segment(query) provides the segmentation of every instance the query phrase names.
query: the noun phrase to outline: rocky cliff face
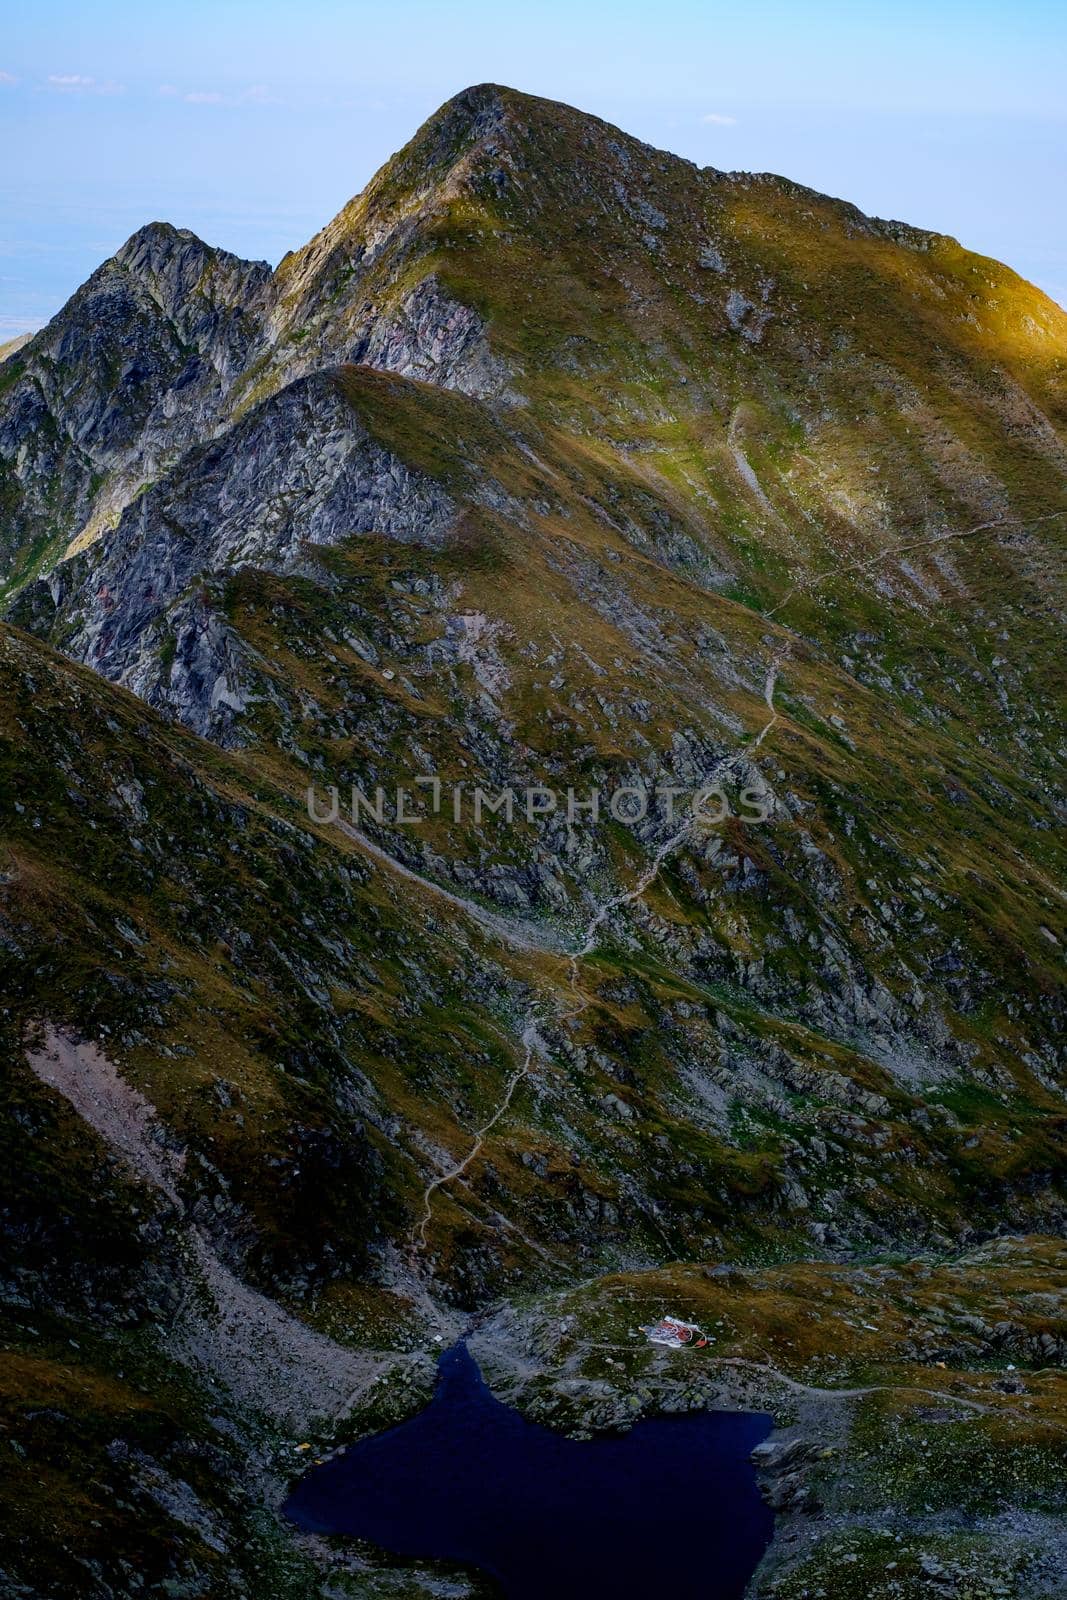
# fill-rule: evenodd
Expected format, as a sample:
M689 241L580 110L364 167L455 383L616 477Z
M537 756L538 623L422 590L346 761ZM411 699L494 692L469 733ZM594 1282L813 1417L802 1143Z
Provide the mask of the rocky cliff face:
M336 544L342 528L346 537L375 533L405 541L441 542L455 509L447 493L432 479L411 470L371 438L347 402L337 374L328 371L293 383L215 442L185 453L178 468L140 495L118 524L80 557L60 564L47 581L48 597L64 624L66 650L105 676L128 686L150 703L174 710L189 727L227 744L235 716L245 708L244 689L258 674L246 647L222 615L204 611L199 587L209 577L250 567L289 574L309 568L315 546Z
M98 1047L181 1168L181 1190L121 1282L138 1316L168 1325L168 1350L201 1385L222 1370L239 1386L250 1360L159 1301L159 1277L182 1270L276 1296L321 1331L408 1341L413 1306L474 1311L506 1291L633 1269L632 1293L690 1293L687 1278L643 1279L666 1262L817 1257L831 1274L860 1254L970 1250L988 1233L1063 1226L1062 767L1053 740L1067 491L1067 318L1033 288L946 238L874 219L777 178L701 171L572 110L483 85L448 104L328 227L271 273L157 224L137 234L40 335L0 365L0 532L13 622L4 646L11 835L3 929L22 987L9 1021L26 1115L42 1120L47 1161L11 1204L23 1235L33 1234L31 1191L78 1198L83 1158L68 1163L32 1050L41 1030ZM64 1225L55 1217L15 1295L107 1331L115 1317L107 1238L85 1237L101 1288L79 1305L43 1269ZM102 1122L87 1160L134 1161L127 1135ZM787 1343L804 1315L801 1289L782 1298L774 1337ZM142 1234L117 1194L110 1238ZM690 798L721 789L713 821L693 819ZM475 790L514 807L475 814ZM397 819L397 786L421 820ZM346 814L353 784L371 804Z
M207 246L188 231L154 223L136 234L89 279L60 316L4 363L0 451L4 521L5 582L17 583L98 535L130 499L193 444L213 434L231 381L247 362L271 273L264 263L248 263Z
M5 507L4 582L9 591L111 528L129 502L176 463L187 448L209 439L257 400L293 380L339 361L354 360L485 396L506 391L510 374L489 350L483 319L472 307L451 301L431 272L405 282L408 246L419 246L420 217L412 214L413 196L382 200L380 180L365 200L375 219L355 242L348 210L298 257L287 257L278 273L206 245L189 232L156 222L139 231L87 283L43 333L10 352L0 385L4 400L0 434L0 496ZM435 216L451 174L447 168L435 184L427 173L423 205ZM458 111L468 143L478 123Z

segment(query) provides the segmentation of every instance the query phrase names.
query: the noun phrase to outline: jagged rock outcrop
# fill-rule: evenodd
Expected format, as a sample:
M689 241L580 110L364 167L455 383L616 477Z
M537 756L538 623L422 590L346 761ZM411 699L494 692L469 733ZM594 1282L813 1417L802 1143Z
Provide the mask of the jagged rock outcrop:
M213 435L230 382L249 358L272 273L266 263L250 263L205 245L190 232L157 223L140 230L87 281L60 315L4 364L0 410L0 490L5 508L2 538L7 582L55 560L108 525L138 489L172 464L191 445Z
M100 536L141 488L164 474L190 446L209 439L252 404L297 378L338 362L357 361L486 397L509 392L510 371L489 349L484 319L469 306L451 300L430 269L412 283L407 248L419 253L418 226L442 207L442 188L455 176L447 169L429 178L423 198L424 214L411 215L410 196L398 207L371 187L367 207L375 220L359 243L352 238L347 212L298 258L288 257L278 272L205 244L189 231L156 222L138 231L100 268L45 330L9 353L0 385L0 504L4 506L2 582L10 589ZM468 141L477 134L477 118L463 130Z
M485 322L473 309L449 300L433 275L422 280L388 318L374 320L352 347L349 360L376 368L427 381L483 399L494 398L509 390L510 376L507 366L490 349Z
M342 372L327 371L293 383L213 443L187 452L176 471L145 491L91 550L60 565L46 581L49 601L63 622L65 649L104 675L170 712L198 732L229 743L235 716L249 701L242 689L242 667L252 658L222 614L204 607L202 585L248 566L284 574L308 567L315 546L335 545L367 533L432 545L440 543L455 513L454 503L437 482L412 470L370 437L346 396ZM40 625L46 601L40 594L34 619Z

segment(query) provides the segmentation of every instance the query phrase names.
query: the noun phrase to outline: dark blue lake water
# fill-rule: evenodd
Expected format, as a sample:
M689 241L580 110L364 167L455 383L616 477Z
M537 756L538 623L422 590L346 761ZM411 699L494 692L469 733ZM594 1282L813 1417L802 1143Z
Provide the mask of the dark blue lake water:
M286 1502L285 1514L307 1531L362 1537L397 1555L458 1563L495 1577L509 1600L569 1600L576 1597L647 1600L684 1592L687 1600L738 1600L771 1536L773 1518L759 1495L748 1452L770 1432L771 1418L761 1414L709 1412L639 1421L628 1435L576 1442L527 1420L492 1396L465 1344L444 1353L432 1402L422 1413L384 1433L365 1440L307 1474Z

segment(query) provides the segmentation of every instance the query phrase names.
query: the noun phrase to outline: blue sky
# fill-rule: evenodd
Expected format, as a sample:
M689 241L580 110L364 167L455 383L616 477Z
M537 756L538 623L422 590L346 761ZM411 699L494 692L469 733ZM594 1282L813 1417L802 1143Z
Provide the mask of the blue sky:
M943 0L798 4L546 0L525 10L472 1L365 3L169 0L79 0L79 4L38 0L0 30L0 339L46 321L90 271L143 222L163 217L244 255L275 261L332 216L435 107L465 85L490 79L578 105L705 166L779 172L882 214L953 233L970 247L998 256L1067 305L1067 8L1047 0L1019 0L1015 6Z

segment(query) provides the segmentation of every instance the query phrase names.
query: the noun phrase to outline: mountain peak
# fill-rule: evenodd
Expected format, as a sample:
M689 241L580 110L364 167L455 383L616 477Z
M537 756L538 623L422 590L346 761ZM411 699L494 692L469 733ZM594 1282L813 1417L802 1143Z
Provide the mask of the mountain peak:
M140 226L115 253L115 259L126 262L137 257L147 250L164 251L191 245L204 251L211 248L190 229L179 227L165 220L154 220Z
M138 229L116 252L113 262L139 280L166 313L173 317L180 306L203 282L207 271L220 286L243 285L247 292L265 284L272 274L269 263L247 261L223 249L208 244L191 230L156 220Z
M368 193L382 186L421 190L440 180L478 144L500 133L506 123L509 106L522 99L515 91L492 84L486 83L468 87L449 99L423 123L413 136L371 182Z
M544 140L562 140L574 152L594 150L600 140L614 152L643 153L682 166L692 166L679 157L657 151L607 121L568 104L495 83L483 83L467 87L448 100L424 123L395 159L406 168L421 162L428 172L439 172L443 165L451 166L481 143L493 154L498 153L497 136L506 135L510 144L531 142L544 148Z

